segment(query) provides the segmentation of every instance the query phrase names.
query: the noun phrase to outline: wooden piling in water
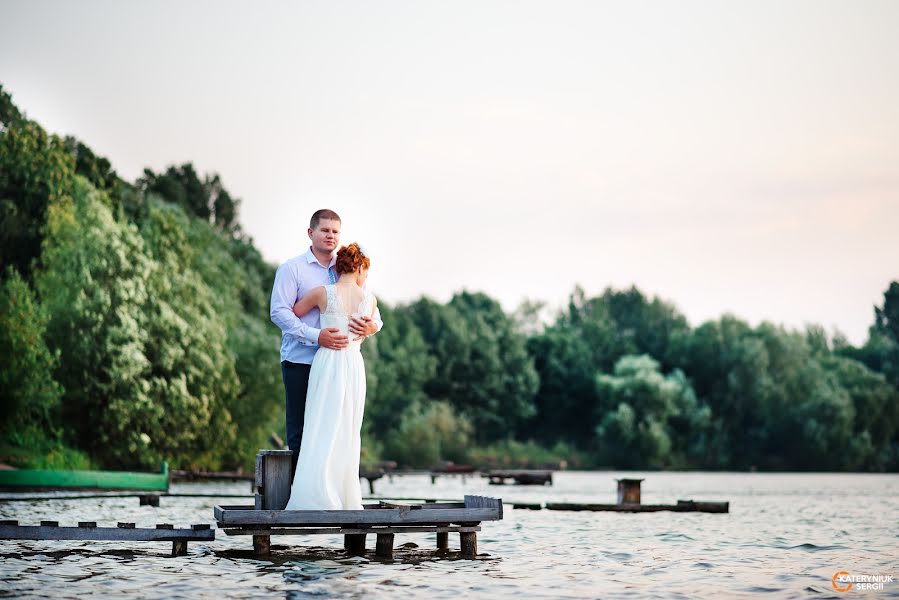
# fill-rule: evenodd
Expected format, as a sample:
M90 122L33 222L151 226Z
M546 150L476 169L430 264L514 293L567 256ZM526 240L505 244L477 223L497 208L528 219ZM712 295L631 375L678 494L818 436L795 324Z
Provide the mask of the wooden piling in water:
M641 483L644 479L634 479L622 478L617 480L617 500L618 504L641 504Z
M362 556L365 554L366 534L347 534L345 537L344 546L347 553L351 555Z
M477 534L474 532L460 532L461 553L463 557L474 558L477 554Z
M376 555L378 556L391 558L393 555L394 537L394 533L377 533L376 550Z

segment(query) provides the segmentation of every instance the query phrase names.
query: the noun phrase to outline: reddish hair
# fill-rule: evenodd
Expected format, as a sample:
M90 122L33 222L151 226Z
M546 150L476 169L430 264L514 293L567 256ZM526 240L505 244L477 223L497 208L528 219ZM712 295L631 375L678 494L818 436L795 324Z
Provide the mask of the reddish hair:
M346 246L340 248L337 253L336 260L335 269L338 274L351 273L356 271L361 268L369 269L370 265L370 259L363 254L358 244L354 242Z

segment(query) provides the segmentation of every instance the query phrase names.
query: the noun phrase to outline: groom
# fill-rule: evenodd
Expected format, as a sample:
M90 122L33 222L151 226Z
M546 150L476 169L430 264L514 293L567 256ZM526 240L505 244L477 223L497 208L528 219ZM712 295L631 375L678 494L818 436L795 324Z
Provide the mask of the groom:
M293 454L291 480L297 464L302 438L307 388L312 361L319 346L338 350L347 347L349 339L336 328L321 329L319 309L314 309L298 318L292 309L297 300L314 288L337 282L337 275L334 269L340 236L341 220L336 212L323 208L312 215L307 233L312 245L306 252L285 262L277 270L271 297L270 312L271 319L282 331L280 358L282 376L286 394L286 417L288 445ZM372 335L380 330L383 324L376 309L374 317L353 318L349 324L349 330L357 338Z

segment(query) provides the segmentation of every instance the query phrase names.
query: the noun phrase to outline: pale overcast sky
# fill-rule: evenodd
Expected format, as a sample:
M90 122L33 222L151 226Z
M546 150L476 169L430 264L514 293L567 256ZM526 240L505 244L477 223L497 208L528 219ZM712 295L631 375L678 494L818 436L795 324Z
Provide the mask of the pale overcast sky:
M344 242L359 240L373 256L372 287L385 301L406 301L425 294L442 301L461 289L485 291L512 311L525 296L560 306L578 282L590 293L632 285L675 303L694 325L730 312L755 324L765 319L797 328L811 322L842 330L854 343L862 343L884 291L899 269L899 1L628 1L190 2L0 1L0 81L24 111L54 133L75 135L110 160L126 180L182 161L221 175L228 190L243 199L240 221L269 261L279 262L306 250L308 218L316 208L331 207L344 216Z

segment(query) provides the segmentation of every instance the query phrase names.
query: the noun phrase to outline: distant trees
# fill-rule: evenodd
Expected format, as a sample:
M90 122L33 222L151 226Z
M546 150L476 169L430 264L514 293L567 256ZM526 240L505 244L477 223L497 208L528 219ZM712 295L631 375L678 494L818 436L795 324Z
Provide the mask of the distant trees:
M538 319L542 305L530 303L511 316L484 293L462 291L443 304L424 297L402 306L380 303L385 328L363 344L369 390L364 423L365 459L387 458L422 468L439 460L474 461L506 466L568 460L578 465L629 468L899 470L899 282L891 282L874 314L867 342L859 348L814 326L798 333L766 322L754 327L730 314L692 327L673 305L635 289L608 289L593 297L576 287L567 306L546 323ZM199 175L189 162L157 174L149 170L134 185L119 178L108 161L74 138L59 139L27 119L0 87L0 460L24 466L88 466L157 468L163 458L175 466L248 467L271 431L283 429L283 390L278 369L280 332L267 319L274 270L238 226L238 204L216 175Z
M138 179L137 186L145 193L157 194L167 201L179 206L188 214L207 222L212 222L221 230L227 233L234 233L239 231L237 216L240 201L232 197L222 184L219 174L208 175L201 179L190 162L177 166L171 166L163 173L155 173L150 169L145 169L143 177Z

